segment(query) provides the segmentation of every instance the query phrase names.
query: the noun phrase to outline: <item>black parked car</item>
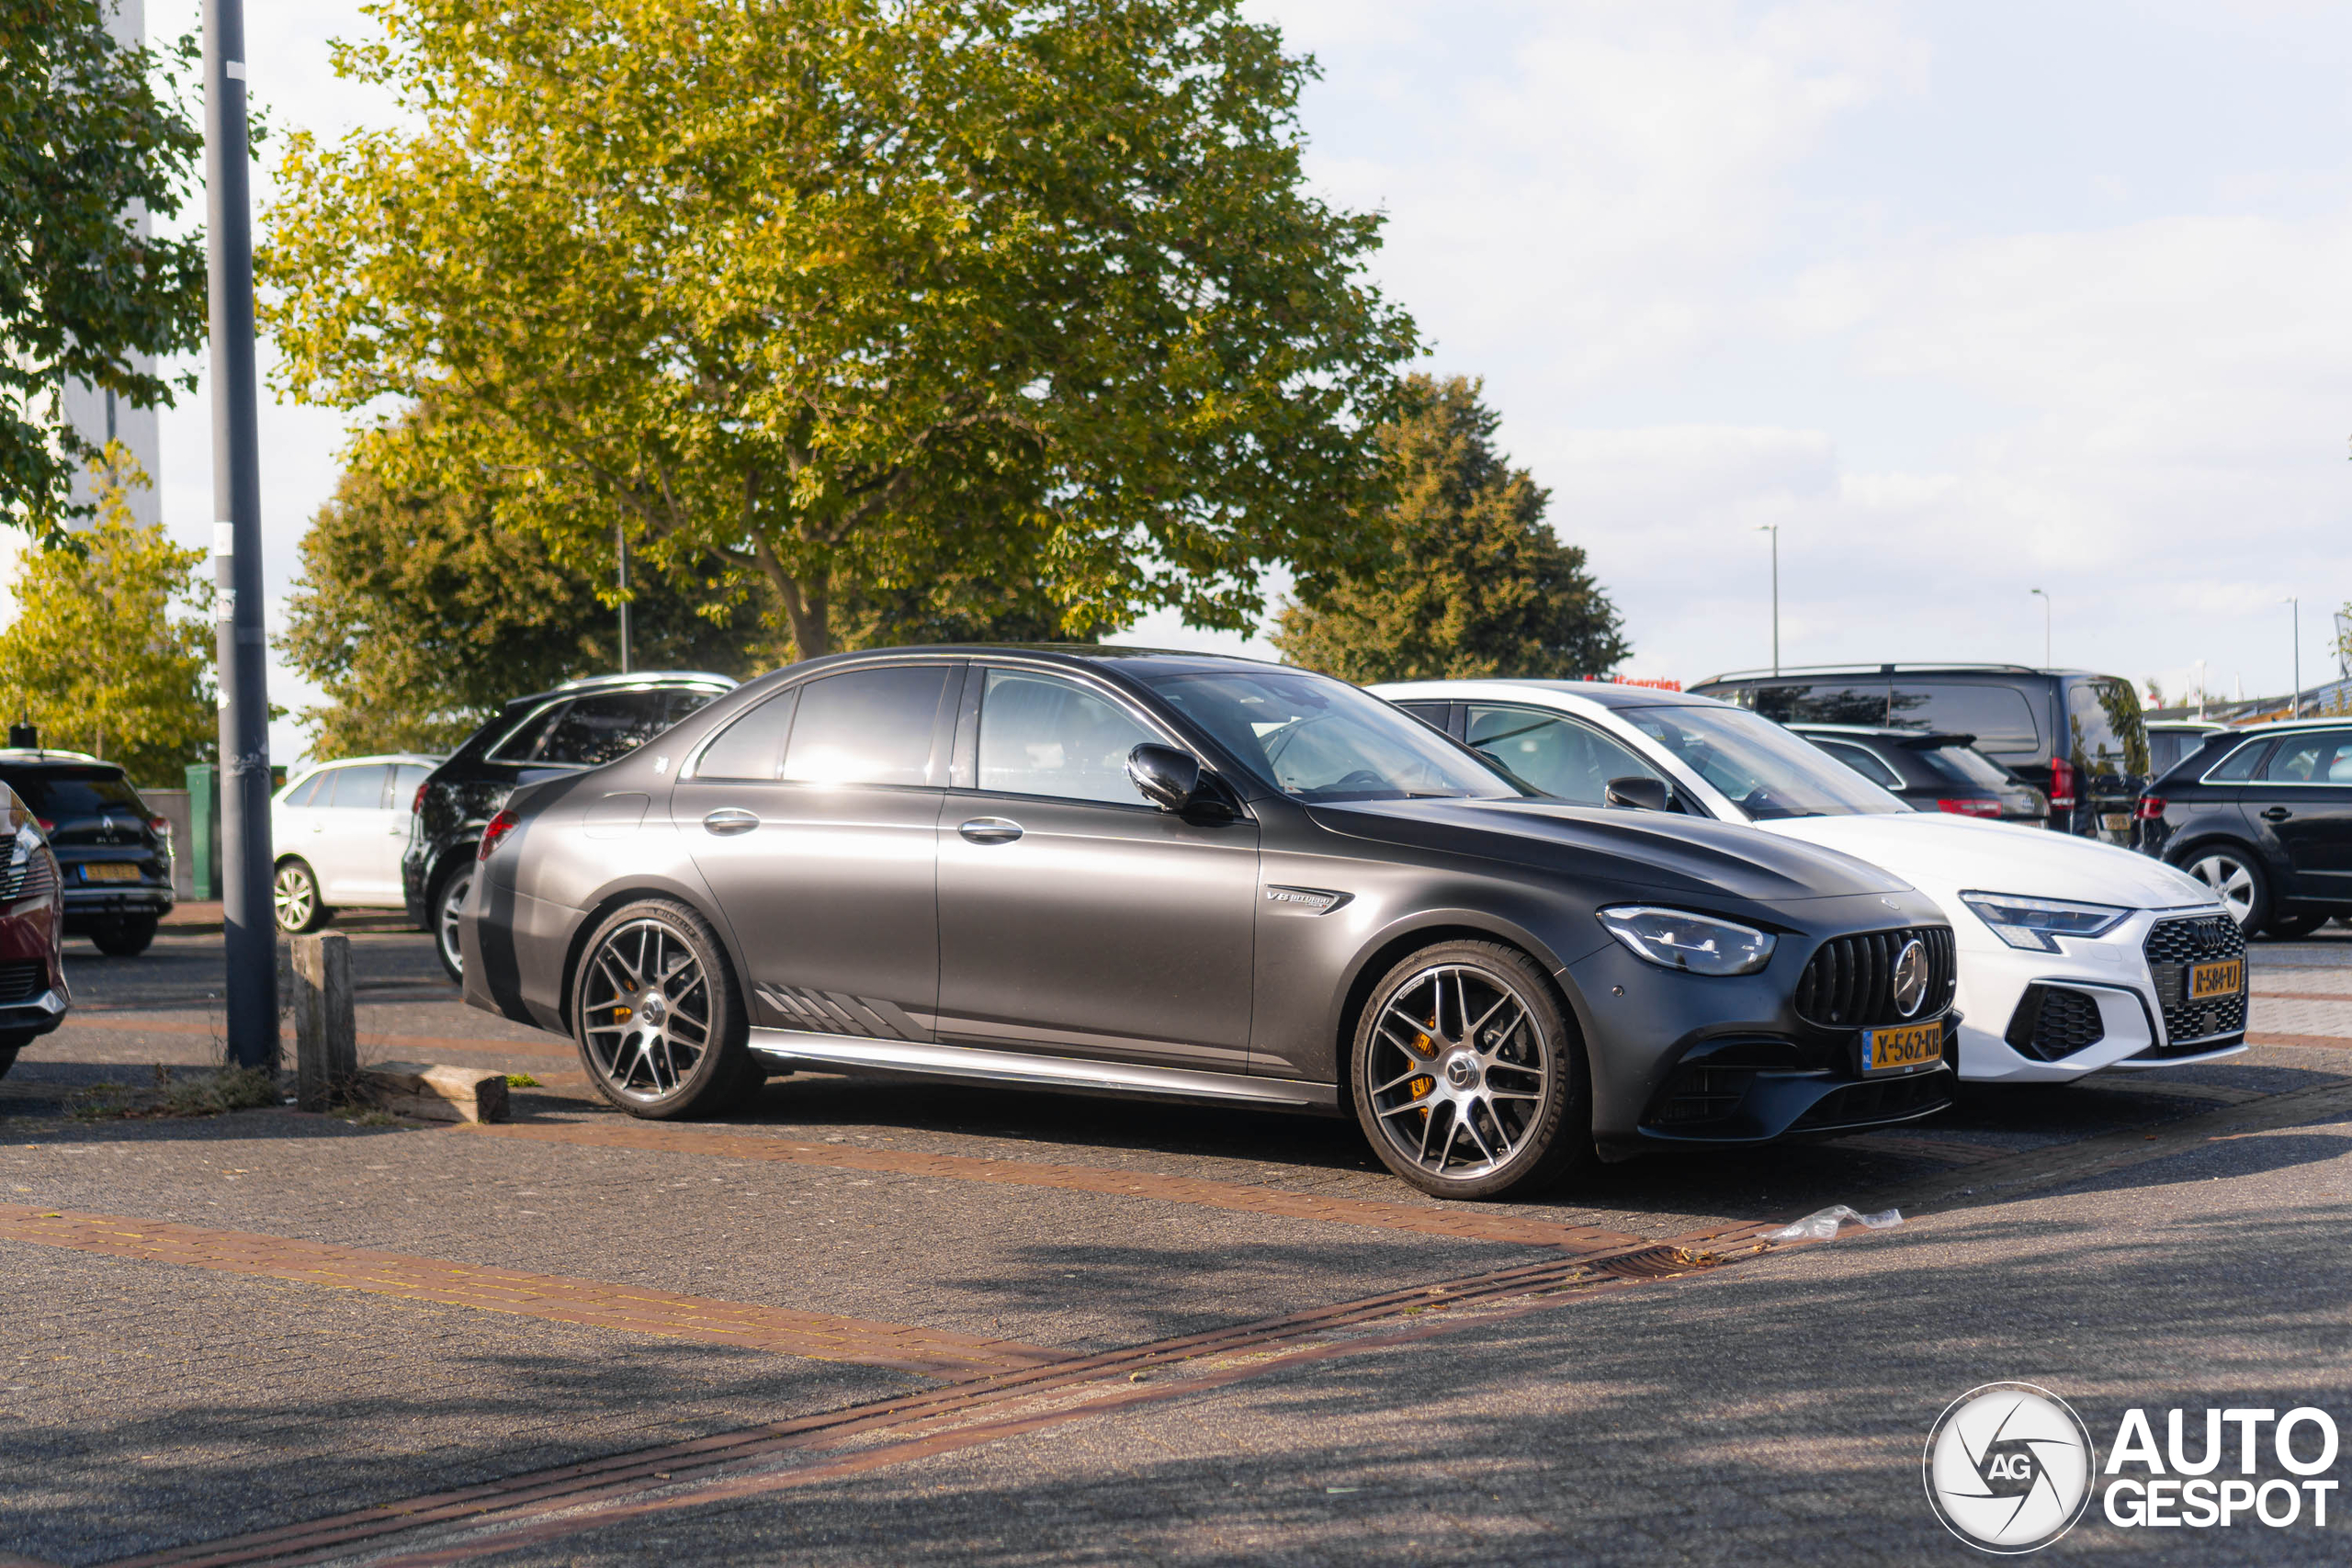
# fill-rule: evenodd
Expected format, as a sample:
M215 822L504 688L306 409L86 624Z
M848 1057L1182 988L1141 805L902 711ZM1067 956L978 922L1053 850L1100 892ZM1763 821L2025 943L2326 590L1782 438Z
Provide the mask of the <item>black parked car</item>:
M2153 785L2142 807L2148 832L2143 847L2212 886L2244 930L2286 938L2305 934L2331 917L2352 914L2352 718L2285 721L2216 734Z
M401 863L402 892L408 918L433 933L441 960L453 981L461 977L462 959L457 938L457 914L471 884L476 851L482 830L519 784L575 773L627 754L736 685L729 676L703 672L650 672L582 678L510 703L425 777L407 804L413 818Z
M1690 690L1747 706L1778 722L1852 725L1968 734L1980 750L2047 797L2051 828L2124 845L2136 842L2134 808L2150 775L2150 759L2137 693L2126 679L2086 671L1990 664L1892 664L1785 668L1781 672L1738 671L1697 682Z
M62 880L64 934L89 938L103 954L133 957L149 948L162 918L175 907L169 822L146 806L119 766L80 752L41 749L0 750L0 782L7 784L31 811L56 858Z
M2047 799L1974 748L1973 735L1861 726L1795 724L1787 728L1917 810L2008 820L2033 826L2047 826Z
M1343 682L1242 660L1126 649L910 649L816 659L752 682L614 765L518 790L488 828L474 892L459 916L468 1002L574 1038L592 1085L631 1114L665 1119L717 1111L773 1068L821 1067L1354 1116L1381 1158L1405 1180L1443 1197L1489 1197L1588 1159L1678 1145L1735 1144L1911 1120L1950 1101L1953 932L1932 901L1861 862L1747 828L1656 811L1585 807L1543 797L1452 739Z

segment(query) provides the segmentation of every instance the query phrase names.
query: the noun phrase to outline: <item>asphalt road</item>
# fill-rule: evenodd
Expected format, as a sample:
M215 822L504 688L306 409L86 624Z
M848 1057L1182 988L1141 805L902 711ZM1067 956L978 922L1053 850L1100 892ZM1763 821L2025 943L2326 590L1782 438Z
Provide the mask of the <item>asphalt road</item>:
M77 1121L76 1095L217 1051L218 937L184 928L137 962L74 955L79 1012L0 1086L0 1552L80 1565L223 1542L202 1560L563 1562L1965 1561L1922 1498L1919 1449L1939 1410L1976 1383L2018 1378L2062 1393L2106 1450L2125 1408L2319 1405L2352 1427L2345 1235L2352 1199L2352 940L2257 946L2256 1029L2267 1043L2231 1062L2048 1090L1973 1094L1947 1117L1903 1131L1733 1156L1632 1162L1542 1202L1437 1205L1388 1179L1345 1123L822 1077L783 1078L729 1122L652 1129L590 1103L566 1043L462 1009L416 935L354 922L364 1053L529 1072L509 1129L371 1126L274 1110L194 1120ZM2123 1530L2096 1512L2046 1557L2341 1562L2330 1528ZM1899 1229L1757 1253L1758 1227L1834 1202L1905 1209Z

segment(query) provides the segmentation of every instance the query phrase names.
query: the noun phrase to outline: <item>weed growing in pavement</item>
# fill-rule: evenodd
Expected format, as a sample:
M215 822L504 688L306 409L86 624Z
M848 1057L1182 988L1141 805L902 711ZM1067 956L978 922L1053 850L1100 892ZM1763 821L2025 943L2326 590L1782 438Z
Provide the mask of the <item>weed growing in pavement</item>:
M401 1120L378 1108L346 1103L332 1108L327 1113L333 1118L353 1125L369 1127L401 1125Z
M514 1072L506 1075L505 1081L509 1089L529 1089L542 1087L537 1079L526 1072Z
M69 1095L67 1104L69 1115L83 1122L144 1117L201 1117L278 1104L280 1096L275 1075L261 1069L243 1067L218 1067L183 1076L167 1066L156 1066L153 1088L141 1089L104 1080Z

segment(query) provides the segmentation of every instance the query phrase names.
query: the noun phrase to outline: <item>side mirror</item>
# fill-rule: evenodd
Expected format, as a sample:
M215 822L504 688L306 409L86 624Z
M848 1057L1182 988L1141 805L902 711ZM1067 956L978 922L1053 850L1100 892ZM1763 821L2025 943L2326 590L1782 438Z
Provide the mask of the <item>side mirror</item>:
M1178 749L1149 743L1136 745L1128 755L1126 765L1127 775L1142 795L1160 809L1173 813L1182 812L1191 805L1201 785L1202 767L1197 759Z
M1608 780L1605 788L1605 804L1610 807L1662 812L1668 808L1670 795L1667 783L1657 778L1646 776L1628 776Z

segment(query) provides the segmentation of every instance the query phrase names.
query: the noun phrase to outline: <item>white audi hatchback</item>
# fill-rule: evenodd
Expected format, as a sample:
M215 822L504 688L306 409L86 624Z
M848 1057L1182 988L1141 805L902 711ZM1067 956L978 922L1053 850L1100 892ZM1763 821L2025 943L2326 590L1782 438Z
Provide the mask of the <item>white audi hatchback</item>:
M342 908L403 908L401 857L411 831L413 800L424 778L441 759L424 754L392 754L336 761L311 769L293 779L272 801L275 919L282 931L298 933L316 930Z
M1470 745L1536 789L1577 805L1668 809L1746 824L1845 852L1894 874L1939 903L1958 941L1959 1072L1962 1079L2017 1083L2068 1081L2098 1070L2176 1066L2243 1052L2248 1003L2244 937L2205 885L2149 857L2071 834L1916 810L1774 722L1712 698L1613 683L1499 680L1392 683L1370 689Z

